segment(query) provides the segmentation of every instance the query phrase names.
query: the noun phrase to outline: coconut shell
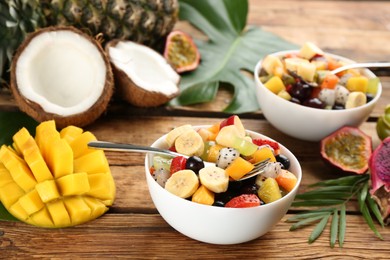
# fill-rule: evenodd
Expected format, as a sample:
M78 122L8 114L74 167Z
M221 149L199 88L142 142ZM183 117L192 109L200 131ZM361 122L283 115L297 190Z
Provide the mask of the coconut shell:
M87 125L93 122L105 112L113 94L114 88L114 79L109 60L99 42L93 38L79 30L72 27L46 27L28 35L24 42L20 45L15 54L11 65L10 84L11 91L20 110L27 114L37 121L40 122L54 119L57 127L62 128L71 125L82 127ZM37 36L43 33L54 31L60 31L63 30L68 30L78 34L88 40L94 45L95 45L101 54L106 66L106 78L103 90L98 100L89 108L84 112L68 116L62 116L47 112L37 103L30 100L21 94L17 86L16 69L19 57L32 40Z
M135 84L127 74L122 70L115 65L115 63L111 62L115 80L115 84L116 90L120 98L133 105L139 107L154 107L162 105L166 103L175 97L179 95L179 88L174 94L170 95L166 95L163 93L155 91L149 91ZM113 47L121 41L118 40L115 40L108 42L105 48L107 55L109 52L109 47Z

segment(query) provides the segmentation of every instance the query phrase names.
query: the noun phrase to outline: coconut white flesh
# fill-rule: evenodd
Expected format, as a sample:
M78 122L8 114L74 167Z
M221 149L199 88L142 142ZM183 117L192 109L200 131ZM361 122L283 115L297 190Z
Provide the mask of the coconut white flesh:
M87 39L74 32L68 31L54 31L40 34L34 38L21 54L17 63L16 70L17 85L21 94L30 100L40 104L43 109L48 112L63 116L68 116L83 112L89 109L100 97L104 88L106 76L106 66L102 56L97 47Z
M173 94L178 91L177 85L180 79L180 77L167 62L164 57L152 49L148 47L128 41L126 42L120 42L113 47L109 47L109 54L110 60L114 63L116 67L123 71L137 86L151 92L157 92L162 93L168 96Z

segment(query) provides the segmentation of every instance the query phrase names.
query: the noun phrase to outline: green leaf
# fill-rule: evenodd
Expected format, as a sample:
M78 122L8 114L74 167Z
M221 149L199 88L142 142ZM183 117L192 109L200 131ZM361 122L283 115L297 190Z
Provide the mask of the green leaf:
M12 137L17 131L23 127L26 127L31 133L35 135L35 127L39 124L35 121L29 117L25 114L20 112L10 112L0 111L0 145L5 144L9 145L12 144Z
M383 238L376 228L373 221L368 209L366 205L364 205L361 210L363 216L366 222L370 228L374 233L377 237L383 240Z
M340 208L339 228L339 236L338 238L339 242L339 246L342 247L344 242L346 230L346 206L344 203Z
M330 214L329 214L325 216L324 216L321 220L316 226L309 237L308 241L309 243L313 243L321 234L326 226L327 223L330 216Z
M181 92L180 96L171 101L170 105L188 105L213 101L217 90L221 82L225 83L233 89L233 98L223 112L236 113L252 112L259 109L256 97L253 79L245 75L241 70L252 72L257 62L267 54L277 51L296 48L296 46L271 33L264 31L257 27L246 27L246 21L248 9L248 0L196 0L180 0L180 20L186 20L203 32L208 37L208 41L196 41L201 57L201 64L194 72L182 74L180 85Z
M8 145L12 144L12 137L17 131L23 127L26 127L31 133L35 133L35 127L39 124L25 114L20 112L10 112L0 111L0 146L4 144ZM17 220L10 215L0 202L0 220Z
M360 211L362 211L362 209L365 204L366 199L368 191L368 182L364 184L361 190L358 194L358 202L360 207Z
M382 216L379 208L377 203L370 197L372 196L367 196L366 200L369 207L371 211L374 215L382 227L384 227L384 224Z
M305 213L296 214L296 215L291 217L286 220L288 222L294 222L299 221L303 219L320 216L324 216L324 215L328 214L334 210L335 209L329 208L331 209L323 209L316 211L312 211Z
M331 248L334 248L338 234L339 223L338 216L338 210L335 209L333 212L332 217L331 227L330 234L330 244Z
M311 200L299 201L294 201L292 204L293 207L297 207L312 206L323 206L336 205L344 203L344 200L340 199L315 199Z
M361 175L353 175L329 180L323 181L310 185L311 187L320 186L350 186L355 184L358 182L365 181L369 179L369 175L365 174Z
M341 199L348 198L350 195L350 193L344 192L320 192L322 193L314 192L306 193L300 194L295 197L298 199L312 200L325 199Z
M304 219L292 225L289 230L292 231L294 231L295 230L311 224L312 223L324 218L326 216L330 214L328 212L325 216L323 215L316 216Z

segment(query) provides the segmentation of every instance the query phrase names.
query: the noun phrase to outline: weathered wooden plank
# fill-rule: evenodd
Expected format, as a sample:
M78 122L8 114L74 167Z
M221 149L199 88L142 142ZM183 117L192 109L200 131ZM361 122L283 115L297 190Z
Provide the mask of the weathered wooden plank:
M390 252L387 244L390 237L390 229L381 230L383 241L376 238L359 216L347 215L347 232L344 247L329 249L329 232L325 230L323 236L314 243L308 246L307 239L313 227L308 227L299 231L289 232L290 223L283 222L287 216L271 231L262 237L247 243L236 245L214 245L202 243L183 236L168 225L159 215L151 214L107 214L92 222L72 228L60 229L47 229L37 228L20 223L2 222L0 229L0 239L1 259L42 258L92 259L101 258L172 259L262 259L284 259L293 257L294 259L321 258L332 257L346 259L366 258L387 259Z

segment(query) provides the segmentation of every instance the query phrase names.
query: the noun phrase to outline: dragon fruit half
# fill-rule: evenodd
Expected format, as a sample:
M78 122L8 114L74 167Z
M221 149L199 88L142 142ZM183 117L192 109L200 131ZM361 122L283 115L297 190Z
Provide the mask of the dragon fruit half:
M383 220L386 224L390 224L390 137L388 137L381 142L381 143L374 151L370 159L369 164L370 171L371 175L371 188L370 193L372 197L377 203L381 210Z

